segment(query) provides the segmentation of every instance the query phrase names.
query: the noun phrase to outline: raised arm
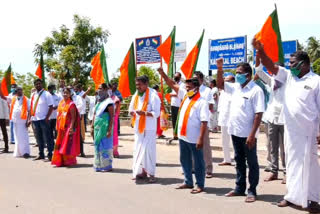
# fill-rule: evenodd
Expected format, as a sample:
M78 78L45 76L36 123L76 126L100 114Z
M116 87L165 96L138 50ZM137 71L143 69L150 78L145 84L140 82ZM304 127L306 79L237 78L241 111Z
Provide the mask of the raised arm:
M267 54L265 53L263 44L259 41L254 38L252 41L252 43L253 47L257 50L257 54L259 55L261 62L266 68L266 69L272 73L272 74L277 75L279 69L278 66L273 63L273 62Z
M224 85L223 72L223 58L220 58L216 60L217 66L217 87L220 89L224 89Z
M172 88L178 95L179 88L179 84L175 83L174 80L173 80L167 76L163 70L163 68L161 67L157 69L162 78L163 78L169 87Z

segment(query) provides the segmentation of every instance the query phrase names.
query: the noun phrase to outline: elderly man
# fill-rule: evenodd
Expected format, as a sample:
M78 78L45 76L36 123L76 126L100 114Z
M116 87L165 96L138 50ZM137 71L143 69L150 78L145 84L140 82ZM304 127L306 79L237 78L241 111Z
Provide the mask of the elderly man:
M320 190L319 179L320 167L319 169L317 150L317 136L319 131L320 95L320 77L311 71L310 66L310 58L306 52L300 51L291 54L289 65L290 65L290 71L273 63L271 59L265 53L263 45L258 41L254 39L252 43L260 57L263 65L274 75L276 80L284 84L285 88L283 106L283 110L281 114L284 118L285 140L286 169L287 175L287 192L282 201L278 203L278 207L284 207L293 204L308 208L310 213L319 213L319 198Z
M219 112L218 119L218 124L221 128L222 147L223 149L224 156L224 160L220 163L217 165L222 166L229 166L231 165L230 146L231 137L229 133L228 132L228 127L230 114L231 100L231 95L222 90L219 98L218 109L218 114ZM234 83L235 81L234 75L231 73L225 73L224 76L224 82Z
M257 195L256 188L259 182L259 167L257 155L256 135L257 135L263 113L265 109L263 90L251 80L252 76L252 67L247 63L239 63L236 70L236 83L232 83L224 82L223 77L223 59L218 59L217 62L218 71L217 76L217 82L218 88L223 89L232 96L228 129L229 134L231 134L235 154L234 157L236 164L236 188L225 195L227 197L240 196L245 195L246 187L246 161L249 169L249 181L250 185L247 196L245 200L247 203L255 201Z
M23 156L25 158L29 158L30 156L30 151L29 138L27 124L27 120L28 112L30 109L30 105L29 101L27 97L23 95L23 91L21 87L17 87L16 90L16 96L12 97L11 105L10 110L10 119L13 123L14 125L15 147L13 156L15 157L19 157Z
M44 151L45 145L47 146L48 154L48 160L51 161L54 144L54 141L50 133L50 117L53 110L53 102L52 97L50 93L44 90L43 83L41 79L37 79L33 82L36 89L36 92L31 95L31 99L30 114L28 114L28 126L32 123L34 128L36 141L39 147L39 155L33 160L40 160L45 158Z
M133 156L133 179L139 178L137 179L146 178L149 174L149 182L151 183L155 182L156 156L156 139L157 123L157 119L160 115L160 100L155 90L148 87L149 83L148 77L144 75L136 78L136 87L137 91L132 98L129 108L129 113L132 117L132 125L135 131L135 140Z

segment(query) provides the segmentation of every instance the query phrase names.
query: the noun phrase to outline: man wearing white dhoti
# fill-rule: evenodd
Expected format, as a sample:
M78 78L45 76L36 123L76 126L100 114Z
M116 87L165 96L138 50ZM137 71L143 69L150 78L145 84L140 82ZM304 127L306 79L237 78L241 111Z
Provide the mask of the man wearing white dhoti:
M253 45L257 50L263 65L271 72L275 75L275 79L286 85L285 91L283 108L280 119L282 115L284 120L285 134L284 140L286 159L287 181L287 193L282 201L278 203L278 207L284 207L293 204L300 206L304 208L308 207L309 213L319 213L320 185L320 170L318 162L317 149L317 142L316 138L319 131L320 95L320 77L310 70L310 60L308 54L302 51L298 51L290 55L290 71L274 64L270 58L266 54L263 46L259 41L253 40Z
M135 94L132 98L129 108L129 113L132 117L132 125L135 130L135 141L133 155L133 178L146 178L149 174L149 182L151 183L155 182L156 158L156 141L157 119L160 115L160 100L156 92L152 89L148 87L149 81L148 76L141 76L136 78L136 88L137 90Z
M231 95L222 90L219 98L218 109L218 124L221 128L222 147L223 149L224 156L224 160L220 163L217 165L222 166L230 166L231 164L230 146L231 138L230 134L228 132L228 126L230 113L231 99ZM231 73L228 72L224 73L224 80L225 82L234 83L235 81L234 75Z
M28 113L30 109L30 105L29 101L27 97L23 95L23 91L21 87L17 87L16 92L16 96L12 97L11 105L10 110L10 119L13 123L14 125L14 129L15 147L13 155L15 157L19 157L23 156L25 158L29 158L30 156L30 149L28 132L27 123L27 119Z

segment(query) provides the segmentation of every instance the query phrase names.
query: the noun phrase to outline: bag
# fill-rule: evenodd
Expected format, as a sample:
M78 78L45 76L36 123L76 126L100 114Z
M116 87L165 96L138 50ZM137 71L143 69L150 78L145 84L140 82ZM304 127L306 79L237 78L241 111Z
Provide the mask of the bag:
M161 110L160 117L160 126L161 130L165 131L169 129L169 121L168 119L169 115L163 110Z

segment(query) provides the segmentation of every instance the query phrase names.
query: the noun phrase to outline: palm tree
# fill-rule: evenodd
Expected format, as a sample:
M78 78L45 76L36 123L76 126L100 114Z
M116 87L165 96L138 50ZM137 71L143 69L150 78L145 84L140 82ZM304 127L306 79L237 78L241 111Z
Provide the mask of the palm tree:
M318 40L314 37L310 37L308 38L307 51L310 57L312 62L316 61L319 57L320 59L320 44L319 40Z

